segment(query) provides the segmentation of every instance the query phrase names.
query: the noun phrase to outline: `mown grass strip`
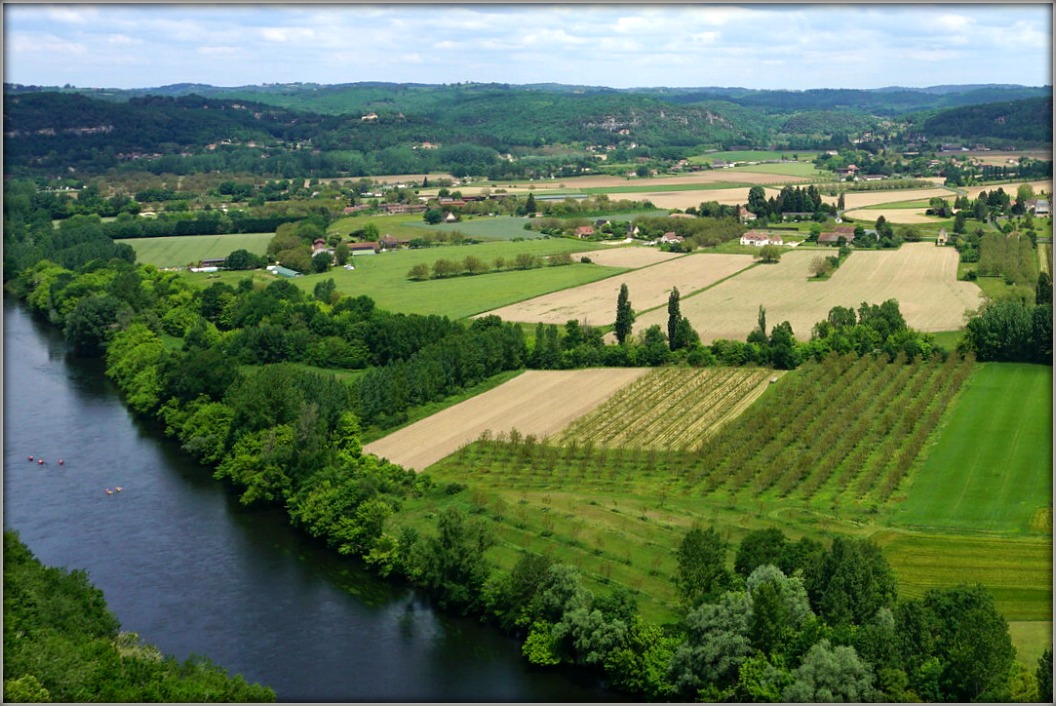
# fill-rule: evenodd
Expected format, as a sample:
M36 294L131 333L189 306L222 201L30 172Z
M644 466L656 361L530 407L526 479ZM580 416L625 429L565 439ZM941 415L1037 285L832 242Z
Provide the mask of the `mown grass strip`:
M927 458L914 473L904 501L892 514L892 521L899 525L945 529L984 530L1024 534L1032 532L1031 521L1039 509L1052 508L1052 368L1048 366L1002 363L979 364L940 430Z

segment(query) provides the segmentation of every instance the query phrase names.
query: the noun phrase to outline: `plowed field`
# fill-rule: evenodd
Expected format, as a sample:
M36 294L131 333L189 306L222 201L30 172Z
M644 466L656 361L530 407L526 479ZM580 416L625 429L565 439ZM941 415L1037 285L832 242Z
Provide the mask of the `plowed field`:
M605 368L571 371L529 371L494 389L436 414L367 445L366 451L408 468L422 470L479 437L486 429L496 434L514 429L522 433L545 437L559 432L575 419L590 411L618 390L650 370L637 368Z
M984 297L976 285L955 280L959 254L954 249L937 247L930 243L906 244L896 251L857 251L826 281L808 281L808 268L813 259L830 253L819 250L800 250L784 253L779 263L755 267L700 294L681 300L681 313L689 319L705 343L721 338L743 340L756 325L759 305L764 306L770 326L788 320L798 340L808 339L813 325L826 317L831 308L838 305L856 308L863 302L879 304L890 298L896 299L908 326L925 331L946 331L959 329L964 325L964 310L979 307ZM634 329L640 331L653 324L666 325L666 308L639 316ZM631 301L638 308L632 288Z

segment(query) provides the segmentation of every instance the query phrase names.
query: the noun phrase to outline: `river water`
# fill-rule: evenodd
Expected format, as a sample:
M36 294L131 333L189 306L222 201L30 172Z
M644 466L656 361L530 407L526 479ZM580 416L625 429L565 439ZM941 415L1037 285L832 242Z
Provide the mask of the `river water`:
M598 688L583 675L531 669L520 655L517 643L478 623L437 613L415 591L387 583L290 529L278 513L245 510L211 475L210 470L194 462L154 426L132 417L98 363L70 357L60 332L35 318L20 304L4 296L3 479L4 528L13 529L44 564L86 570L124 628L181 660L193 654L205 655L230 672L275 688L279 701L534 701L538 702L609 701L619 697Z

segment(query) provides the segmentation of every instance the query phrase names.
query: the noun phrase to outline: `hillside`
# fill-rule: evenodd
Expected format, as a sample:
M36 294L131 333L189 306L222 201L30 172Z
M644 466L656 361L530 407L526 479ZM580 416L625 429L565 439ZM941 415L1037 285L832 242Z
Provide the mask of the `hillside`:
M946 137L980 141L989 138L1024 141L1052 142L1052 98L1039 97L1015 101L1007 101L962 107L943 111L925 120L923 124L924 132L934 138Z

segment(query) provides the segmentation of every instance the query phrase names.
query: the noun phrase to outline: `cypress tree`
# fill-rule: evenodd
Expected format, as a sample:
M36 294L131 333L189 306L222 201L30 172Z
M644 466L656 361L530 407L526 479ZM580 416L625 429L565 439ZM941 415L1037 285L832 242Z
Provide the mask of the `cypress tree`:
M667 326L669 346L672 351L676 350L682 347L682 342L678 340L679 334L679 322L681 318L680 307L680 295L677 287L674 287L669 295L668 308L668 319Z
M622 284L618 297L616 317L614 328L615 335L619 344L623 345L631 333L635 316L629 298L629 291L626 284Z

